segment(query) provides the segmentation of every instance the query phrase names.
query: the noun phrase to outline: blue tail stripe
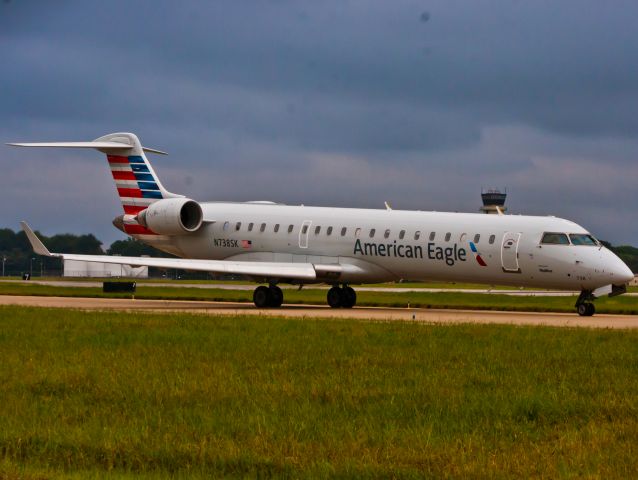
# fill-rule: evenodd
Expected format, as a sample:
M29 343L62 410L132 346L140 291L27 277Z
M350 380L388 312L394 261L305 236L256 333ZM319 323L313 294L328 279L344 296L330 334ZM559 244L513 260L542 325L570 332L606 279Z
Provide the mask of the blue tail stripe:
M163 197L161 192L159 191L149 191L143 190L141 191L142 195L142 199L143 198L162 199Z
M135 176L136 180L141 181L150 181L154 182L155 180L152 174L146 173L135 173Z
M153 182L148 182L138 181L139 188L142 190L152 190L159 191L159 188L157 184Z
M143 157L139 156L130 156L128 157L130 165L131 164L145 164Z
M131 168L133 171L134 172L149 172L149 171L148 167L144 164L133 164L132 163Z

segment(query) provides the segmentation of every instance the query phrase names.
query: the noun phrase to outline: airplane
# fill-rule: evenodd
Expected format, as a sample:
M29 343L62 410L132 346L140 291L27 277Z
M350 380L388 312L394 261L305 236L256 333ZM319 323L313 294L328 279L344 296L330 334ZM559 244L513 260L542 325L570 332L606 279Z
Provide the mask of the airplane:
M392 210L388 204L384 209L337 208L283 205L268 201L228 202L199 202L165 189L144 153L166 154L161 151L142 146L137 136L131 133L114 133L86 142L11 143L7 145L26 147L92 148L105 154L123 207L123 213L113 220L114 226L134 238L179 258L158 258L50 253L24 221L22 226L36 254L73 260L178 269L236 275L262 284L254 289L253 300L257 308L278 308L285 298L279 284L305 285L323 282L333 286L327 292L327 303L334 308L352 308L356 303L356 293L352 285L403 280L461 282L580 291L575 307L580 316L591 316L595 313L594 298L624 294L634 275L624 263L585 229L572 221L550 216L496 215Z

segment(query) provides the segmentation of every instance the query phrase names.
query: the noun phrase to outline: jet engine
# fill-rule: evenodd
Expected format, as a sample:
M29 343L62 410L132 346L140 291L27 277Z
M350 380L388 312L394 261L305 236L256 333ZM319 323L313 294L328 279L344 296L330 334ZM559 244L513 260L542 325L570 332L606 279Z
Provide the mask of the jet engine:
M160 200L152 204L147 208L139 213L136 217L137 222L141 225L148 228L157 234L166 235L177 235L195 232L200 228L203 222L203 214L201 206L195 201L185 198L171 198Z

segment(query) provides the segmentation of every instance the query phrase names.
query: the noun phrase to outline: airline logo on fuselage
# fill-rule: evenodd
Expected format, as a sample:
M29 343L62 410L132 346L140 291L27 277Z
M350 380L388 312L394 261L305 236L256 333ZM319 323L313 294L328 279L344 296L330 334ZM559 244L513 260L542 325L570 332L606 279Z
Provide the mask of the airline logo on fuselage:
M353 255L386 257L427 259L437 261L444 261L448 266L452 266L459 262L465 262L467 259L467 252L464 247L460 247L455 243L453 246L442 248L431 242L424 246L418 245L409 245L397 244L396 240L392 243L361 242L358 238L354 245Z

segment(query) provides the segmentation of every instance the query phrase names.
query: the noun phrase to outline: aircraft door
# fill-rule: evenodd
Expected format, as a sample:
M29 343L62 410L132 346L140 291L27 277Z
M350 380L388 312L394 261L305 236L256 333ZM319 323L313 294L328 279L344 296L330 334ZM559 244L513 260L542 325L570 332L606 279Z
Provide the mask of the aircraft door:
M502 268L504 272L515 273L521 273L518 260L518 250L521 233L515 232L506 232L503 238L502 243L501 254Z
M302 224L299 234L299 247L303 249L308 248L308 238L312 222L311 220L305 220Z

